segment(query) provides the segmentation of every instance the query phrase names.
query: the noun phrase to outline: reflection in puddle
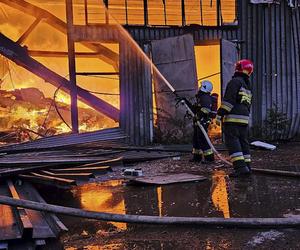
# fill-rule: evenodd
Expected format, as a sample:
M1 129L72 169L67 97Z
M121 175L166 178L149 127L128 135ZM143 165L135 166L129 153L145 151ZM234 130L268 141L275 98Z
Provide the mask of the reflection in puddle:
M80 198L81 208L84 209L94 211L113 213L121 214L125 214L125 206L124 199L122 193L115 193L113 187L121 186L123 181L117 180L113 180L111 181L100 184L101 183L93 183L81 186L78 190L78 194L77 194ZM126 223L120 223L110 222L120 230L126 230Z
M161 187L157 187L157 196L158 202L159 216L162 216L162 189Z
M74 198L79 200L81 208L88 210L95 211L122 214L159 215L160 216L192 216L197 217L212 214L215 216L223 216L228 219L230 215L225 172L219 171L214 173L211 184L207 182L182 183L177 185L155 186L127 186L123 184L123 181L117 180L101 183L93 183L84 185L73 190ZM124 230L127 228L125 223L112 223L119 229Z
M230 212L227 187L227 183L226 179L227 175L224 171L218 171L213 174L212 179L212 196L211 194L213 204L217 210L223 212L224 219L225 218L230 218Z

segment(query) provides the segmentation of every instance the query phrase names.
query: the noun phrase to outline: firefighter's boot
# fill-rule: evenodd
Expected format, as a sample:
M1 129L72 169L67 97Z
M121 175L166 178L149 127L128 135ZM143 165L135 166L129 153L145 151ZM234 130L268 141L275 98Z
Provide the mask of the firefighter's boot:
M202 163L210 163L214 162L215 158L214 160L214 154L211 148L205 150L203 150L204 160ZM207 146L209 145L205 145L203 146Z
M202 155L200 154L193 154L193 155L192 159L188 160L191 162L201 162L202 160Z
M251 173L251 172L247 166L239 166L241 167L236 167L234 168L234 172L229 175L231 177L248 177Z
M213 163L215 160L214 154L208 154L210 155L205 155L204 157L204 161L202 163L206 164L211 163Z

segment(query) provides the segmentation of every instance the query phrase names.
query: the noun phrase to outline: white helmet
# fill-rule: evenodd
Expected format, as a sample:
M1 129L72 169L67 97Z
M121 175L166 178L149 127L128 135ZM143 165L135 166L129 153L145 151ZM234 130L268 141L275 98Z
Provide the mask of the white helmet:
M207 93L211 93L213 89L213 85L212 82L208 81L209 80L205 80L201 82L200 90L203 92Z

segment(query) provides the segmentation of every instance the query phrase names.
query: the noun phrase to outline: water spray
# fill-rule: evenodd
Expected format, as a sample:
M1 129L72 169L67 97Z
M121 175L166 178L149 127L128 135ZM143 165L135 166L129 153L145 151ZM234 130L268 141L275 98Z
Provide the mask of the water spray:
M114 20L121 32L131 43L136 50L145 60L147 62L152 66L153 70L157 75L171 91L175 96L177 99L181 99L181 104L184 105L187 110L188 113L194 118L195 118L195 114L188 105L186 101L187 100L182 99L176 92L176 90L171 84L162 74L153 63L150 58L146 55L139 45L136 42L130 35L126 29L120 25L116 19L111 15L110 15L108 10L105 5L103 6L106 12L110 17L110 18ZM232 166L232 164L223 157L221 155L216 149L212 143L205 130L199 121L198 119L196 123L200 129L205 137L209 145L218 158L223 162L228 165Z

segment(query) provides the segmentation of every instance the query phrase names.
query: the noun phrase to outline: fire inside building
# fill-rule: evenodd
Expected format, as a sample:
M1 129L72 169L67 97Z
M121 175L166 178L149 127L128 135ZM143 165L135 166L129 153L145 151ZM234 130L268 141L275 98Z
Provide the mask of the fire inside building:
M232 164L214 150L217 159L213 164L203 161L196 166L184 157L190 153L194 118L187 114L187 106L181 105L184 99L195 102L195 96L203 80L211 81L220 106L227 85L235 71L235 63L242 58L252 59L255 69L251 76L253 100L250 116L251 135L256 138L291 139L300 134L300 11L300 1L294 0L0 0L0 144L0 205L0 249L32 249L49 244L48 239L57 238L67 228L54 213L112 222L104 230L127 230L131 225L124 222L164 224L195 222L191 215L198 218L197 225L224 227L300 227L299 217L281 218L288 213L299 212L299 190L292 180L282 182L277 180L258 177L246 187L245 193L239 190L238 184L232 188L238 198L233 200L227 186L237 184L228 182L227 165L232 170ZM144 181L128 180L144 185L195 182L188 186L169 186L140 189L123 188L124 178L140 177L145 168L146 175ZM298 172L277 169L251 168L248 161L244 167L250 172L300 178ZM222 144L222 130L213 119L207 132L213 142L221 142L218 149L225 150ZM273 192L276 184L281 188L278 192L289 193L288 200L281 203L276 197L268 203L266 196ZM154 166L143 165L144 169L123 168L138 163L158 159L163 160ZM69 228L90 225L84 220L79 223L65 219ZM256 163L266 165L262 153ZM39 192L44 192L47 201L58 206L47 204ZM106 235L99 229L96 234L105 239ZM86 237L88 233L84 229L78 238ZM205 244L211 250L210 235ZM166 176L156 175L151 179L154 170ZM221 218L209 220L207 214ZM235 215L254 218L230 218ZM199 240L197 249L201 249L203 240ZM63 239L63 244L69 244L68 239ZM169 219L171 215L183 216ZM165 249L164 244L155 249ZM244 199L237 195L249 195ZM285 157L281 151L278 158ZM78 243L75 239L71 248ZM102 212L118 213L108 215ZM85 250L86 243L80 243ZM204 187L201 181L207 181ZM85 210L99 211L94 213Z

